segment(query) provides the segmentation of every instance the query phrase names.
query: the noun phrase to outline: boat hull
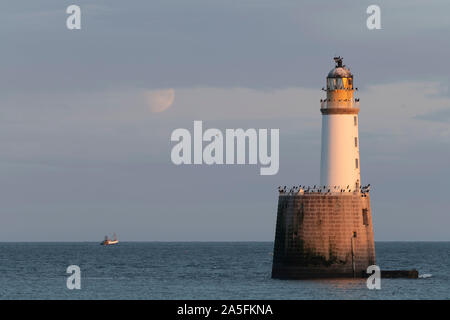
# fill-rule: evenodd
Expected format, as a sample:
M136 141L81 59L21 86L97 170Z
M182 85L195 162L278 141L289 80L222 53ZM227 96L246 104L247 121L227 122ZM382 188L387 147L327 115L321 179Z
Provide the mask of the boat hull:
M119 241L117 240L106 240L102 242L101 241L101 245L113 245L118 244Z

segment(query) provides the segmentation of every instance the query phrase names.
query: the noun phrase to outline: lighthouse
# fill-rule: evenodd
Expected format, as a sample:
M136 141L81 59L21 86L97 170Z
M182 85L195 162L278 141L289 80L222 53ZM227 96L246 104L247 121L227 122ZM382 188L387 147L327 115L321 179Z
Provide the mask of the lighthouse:
M359 101L354 99L353 76L348 68L344 65L341 57L335 57L335 66L328 74L326 81L326 99L321 101L322 127L320 185L330 187L334 190L343 188L357 191L360 187L360 169L359 148L358 125Z
M297 279L347 277L362 277L366 275L367 266L375 264L375 252L369 186L361 186L358 126L359 100L354 98L354 80L349 68L344 65L342 57L334 57L335 66L326 76L326 97L320 101L320 111L322 115L321 144L320 184L309 186L299 184L290 188L279 188L278 205L272 271L272 278L289 279Z

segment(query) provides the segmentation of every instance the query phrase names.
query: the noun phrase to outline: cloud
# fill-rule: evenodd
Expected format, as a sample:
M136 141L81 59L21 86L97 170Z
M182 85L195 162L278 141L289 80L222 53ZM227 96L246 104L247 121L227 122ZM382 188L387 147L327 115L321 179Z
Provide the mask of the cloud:
M450 108L445 108L447 109L442 109L431 112L424 114L418 115L414 118L421 120L432 121L439 122L443 122L447 123L450 122Z
M81 1L83 19L81 32L69 32L65 26L66 13L58 0L31 2L11 1L0 4L0 19L4 26L0 31L3 42L2 59L9 62L1 67L0 94L15 92L64 92L103 90L138 87L153 90L168 88L219 87L223 88L242 87L262 89L276 89L292 87L317 88L317 84L333 66L332 55L341 54L360 82L360 86L402 81L439 80L448 78L450 67L446 62L450 52L450 44L447 40L450 21L447 17L448 1L439 0L402 3L383 0L378 3L382 9L382 32L371 31L366 28L366 10L368 3L355 3L345 0L338 3L327 1L327 10L322 10L323 4L288 1L273 2L267 1L241 1L238 6L231 6L224 0L205 7L203 0L190 2L176 0L177 5L166 1L137 1L131 6L117 0ZM403 46L399 39L408 44Z
M169 108L173 104L175 96L175 91L172 87L168 89L160 90L154 90L145 92L146 99L151 111L157 113L162 112Z

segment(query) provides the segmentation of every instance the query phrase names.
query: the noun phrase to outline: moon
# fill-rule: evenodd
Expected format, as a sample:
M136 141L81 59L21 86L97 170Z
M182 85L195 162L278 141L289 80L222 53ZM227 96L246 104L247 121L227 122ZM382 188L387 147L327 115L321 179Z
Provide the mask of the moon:
M146 99L151 111L155 113L159 113L164 111L170 107L173 104L175 96L175 90L172 88L168 88L170 89L153 90L145 92Z

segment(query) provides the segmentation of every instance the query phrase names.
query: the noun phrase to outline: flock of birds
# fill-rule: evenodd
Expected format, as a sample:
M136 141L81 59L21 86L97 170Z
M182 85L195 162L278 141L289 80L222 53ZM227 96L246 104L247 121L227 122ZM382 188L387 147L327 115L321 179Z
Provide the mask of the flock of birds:
M347 193L356 192L356 189L352 190L348 184L345 188L338 186L320 186L314 185L313 187L300 185L298 186L294 186L288 190L286 185L283 187L279 186L278 189L279 193L289 195L311 193L327 194L336 193ZM370 184L359 187L359 192L363 194L369 193L370 189Z

